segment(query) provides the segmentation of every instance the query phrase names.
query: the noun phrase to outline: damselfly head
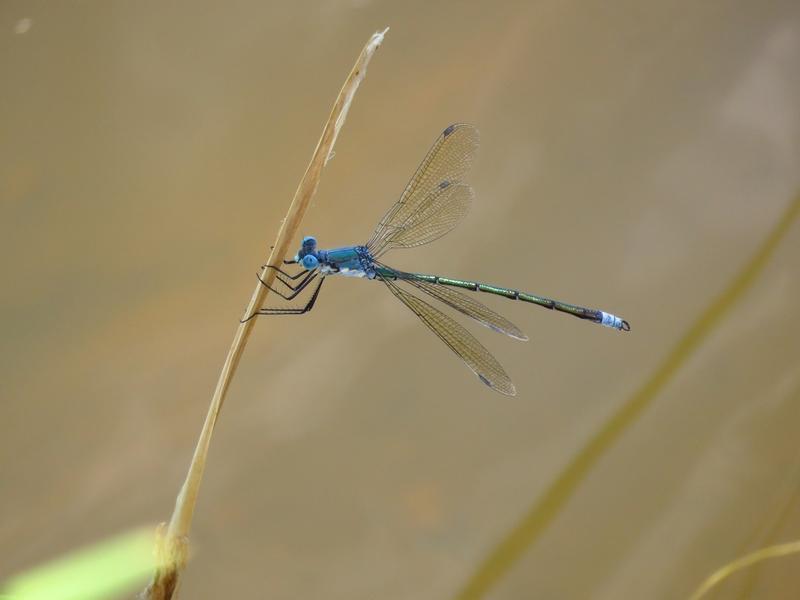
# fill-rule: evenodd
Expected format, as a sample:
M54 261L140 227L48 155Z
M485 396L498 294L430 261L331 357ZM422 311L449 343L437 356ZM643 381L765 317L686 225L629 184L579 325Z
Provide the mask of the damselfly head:
M302 241L302 248L310 252L314 252L317 245L317 241L315 237L311 236L305 236Z
M317 245L317 240L312 236L307 236L303 238L301 248L298 252L295 257L295 261L301 262L305 256L312 255L316 253Z
M316 256L312 254L308 254L302 258L301 263L304 268L308 270L312 270L318 267L319 262Z

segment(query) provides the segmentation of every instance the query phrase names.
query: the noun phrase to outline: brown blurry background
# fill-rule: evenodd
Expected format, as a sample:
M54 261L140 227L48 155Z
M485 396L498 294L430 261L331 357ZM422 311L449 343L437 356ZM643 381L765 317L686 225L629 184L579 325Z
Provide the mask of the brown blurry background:
M481 152L472 177L478 200L464 225L438 244L390 256L398 267L483 280L612 311L632 322L627 336L522 304L481 296L531 335L527 345L472 327L503 363L518 387L516 399L491 393L380 284L332 279L309 316L262 319L256 327L218 425L193 529L194 555L181 587L186 599L439 599L457 596L591 440L652 376L697 319L736 278L800 193L800 5L796 0L708 2L689 1L383 2L366 0L307 2L7 2L0 3L0 394L0 579L84 544L169 517L235 326L341 83L370 33L391 25L354 105L303 228L325 247L364 242L442 128L454 121L474 122L482 132ZM715 567L760 547L800 538L800 319L800 223L791 223L773 254L730 312L704 332L640 414L594 460L539 534L529 538L487 591L488 598L685 598ZM724 583L716 598L795 598L800 596L799 556L763 564Z

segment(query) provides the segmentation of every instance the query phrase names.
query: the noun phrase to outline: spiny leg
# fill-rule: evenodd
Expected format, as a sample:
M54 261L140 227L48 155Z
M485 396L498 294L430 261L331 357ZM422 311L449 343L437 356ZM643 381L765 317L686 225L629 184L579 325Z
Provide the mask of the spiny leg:
M307 276L301 282L298 286L292 287L284 282L283 283L293 291L288 296L277 290L269 285L257 274L257 277L260 282L271 291L288 301L293 299L302 292L307 285L318 276L318 272L309 271Z
M306 269L301 269L301 271L294 275L293 275L273 265L266 264L261 267L266 268L274 269L278 273L288 278L293 281L301 277L307 273ZM295 262L291 264L296 264Z
M295 290L302 289L307 284L311 277L314 271L307 271L303 270L305 271L297 276L301 276L305 277L296 285L292 285L289 281L284 280L280 275L276 275L276 280L281 282L281 283L292 291L297 291ZM267 284L261 279L260 274L256 273L258 278L265 286Z
M292 286L290 282L284 279L281 275L277 274L276 275L275 281L277 281L284 285L287 288L292 291L293 291L297 288L294 286ZM257 272L257 276L259 275Z
M258 315L295 315L304 314L312 310L316 301L325 278L321 276L318 281L318 284L308 303L303 308L287 308L283 309L279 308L263 308L258 310L245 319L240 321L242 323L246 322Z
M298 264L298 261L296 260L289 260L283 259L282 261L284 265L294 264ZM274 250L274 246L270 246L270 251L272 251Z

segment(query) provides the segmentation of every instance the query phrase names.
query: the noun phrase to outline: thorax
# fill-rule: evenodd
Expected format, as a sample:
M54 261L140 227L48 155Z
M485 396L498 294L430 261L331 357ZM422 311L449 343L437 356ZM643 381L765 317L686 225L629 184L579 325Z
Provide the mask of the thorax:
M375 271L372 259L367 249L362 246L347 246L326 250L320 250L316 252L320 265L320 272L324 275L340 275L352 277L366 277L370 279L375 278Z

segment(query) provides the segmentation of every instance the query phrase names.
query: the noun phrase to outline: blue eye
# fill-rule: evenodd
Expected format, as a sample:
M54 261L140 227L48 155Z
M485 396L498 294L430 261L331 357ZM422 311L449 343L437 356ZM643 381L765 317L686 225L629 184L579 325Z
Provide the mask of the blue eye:
M302 266L308 270L312 270L318 267L318 260L315 256L311 255L307 255L302 258Z

